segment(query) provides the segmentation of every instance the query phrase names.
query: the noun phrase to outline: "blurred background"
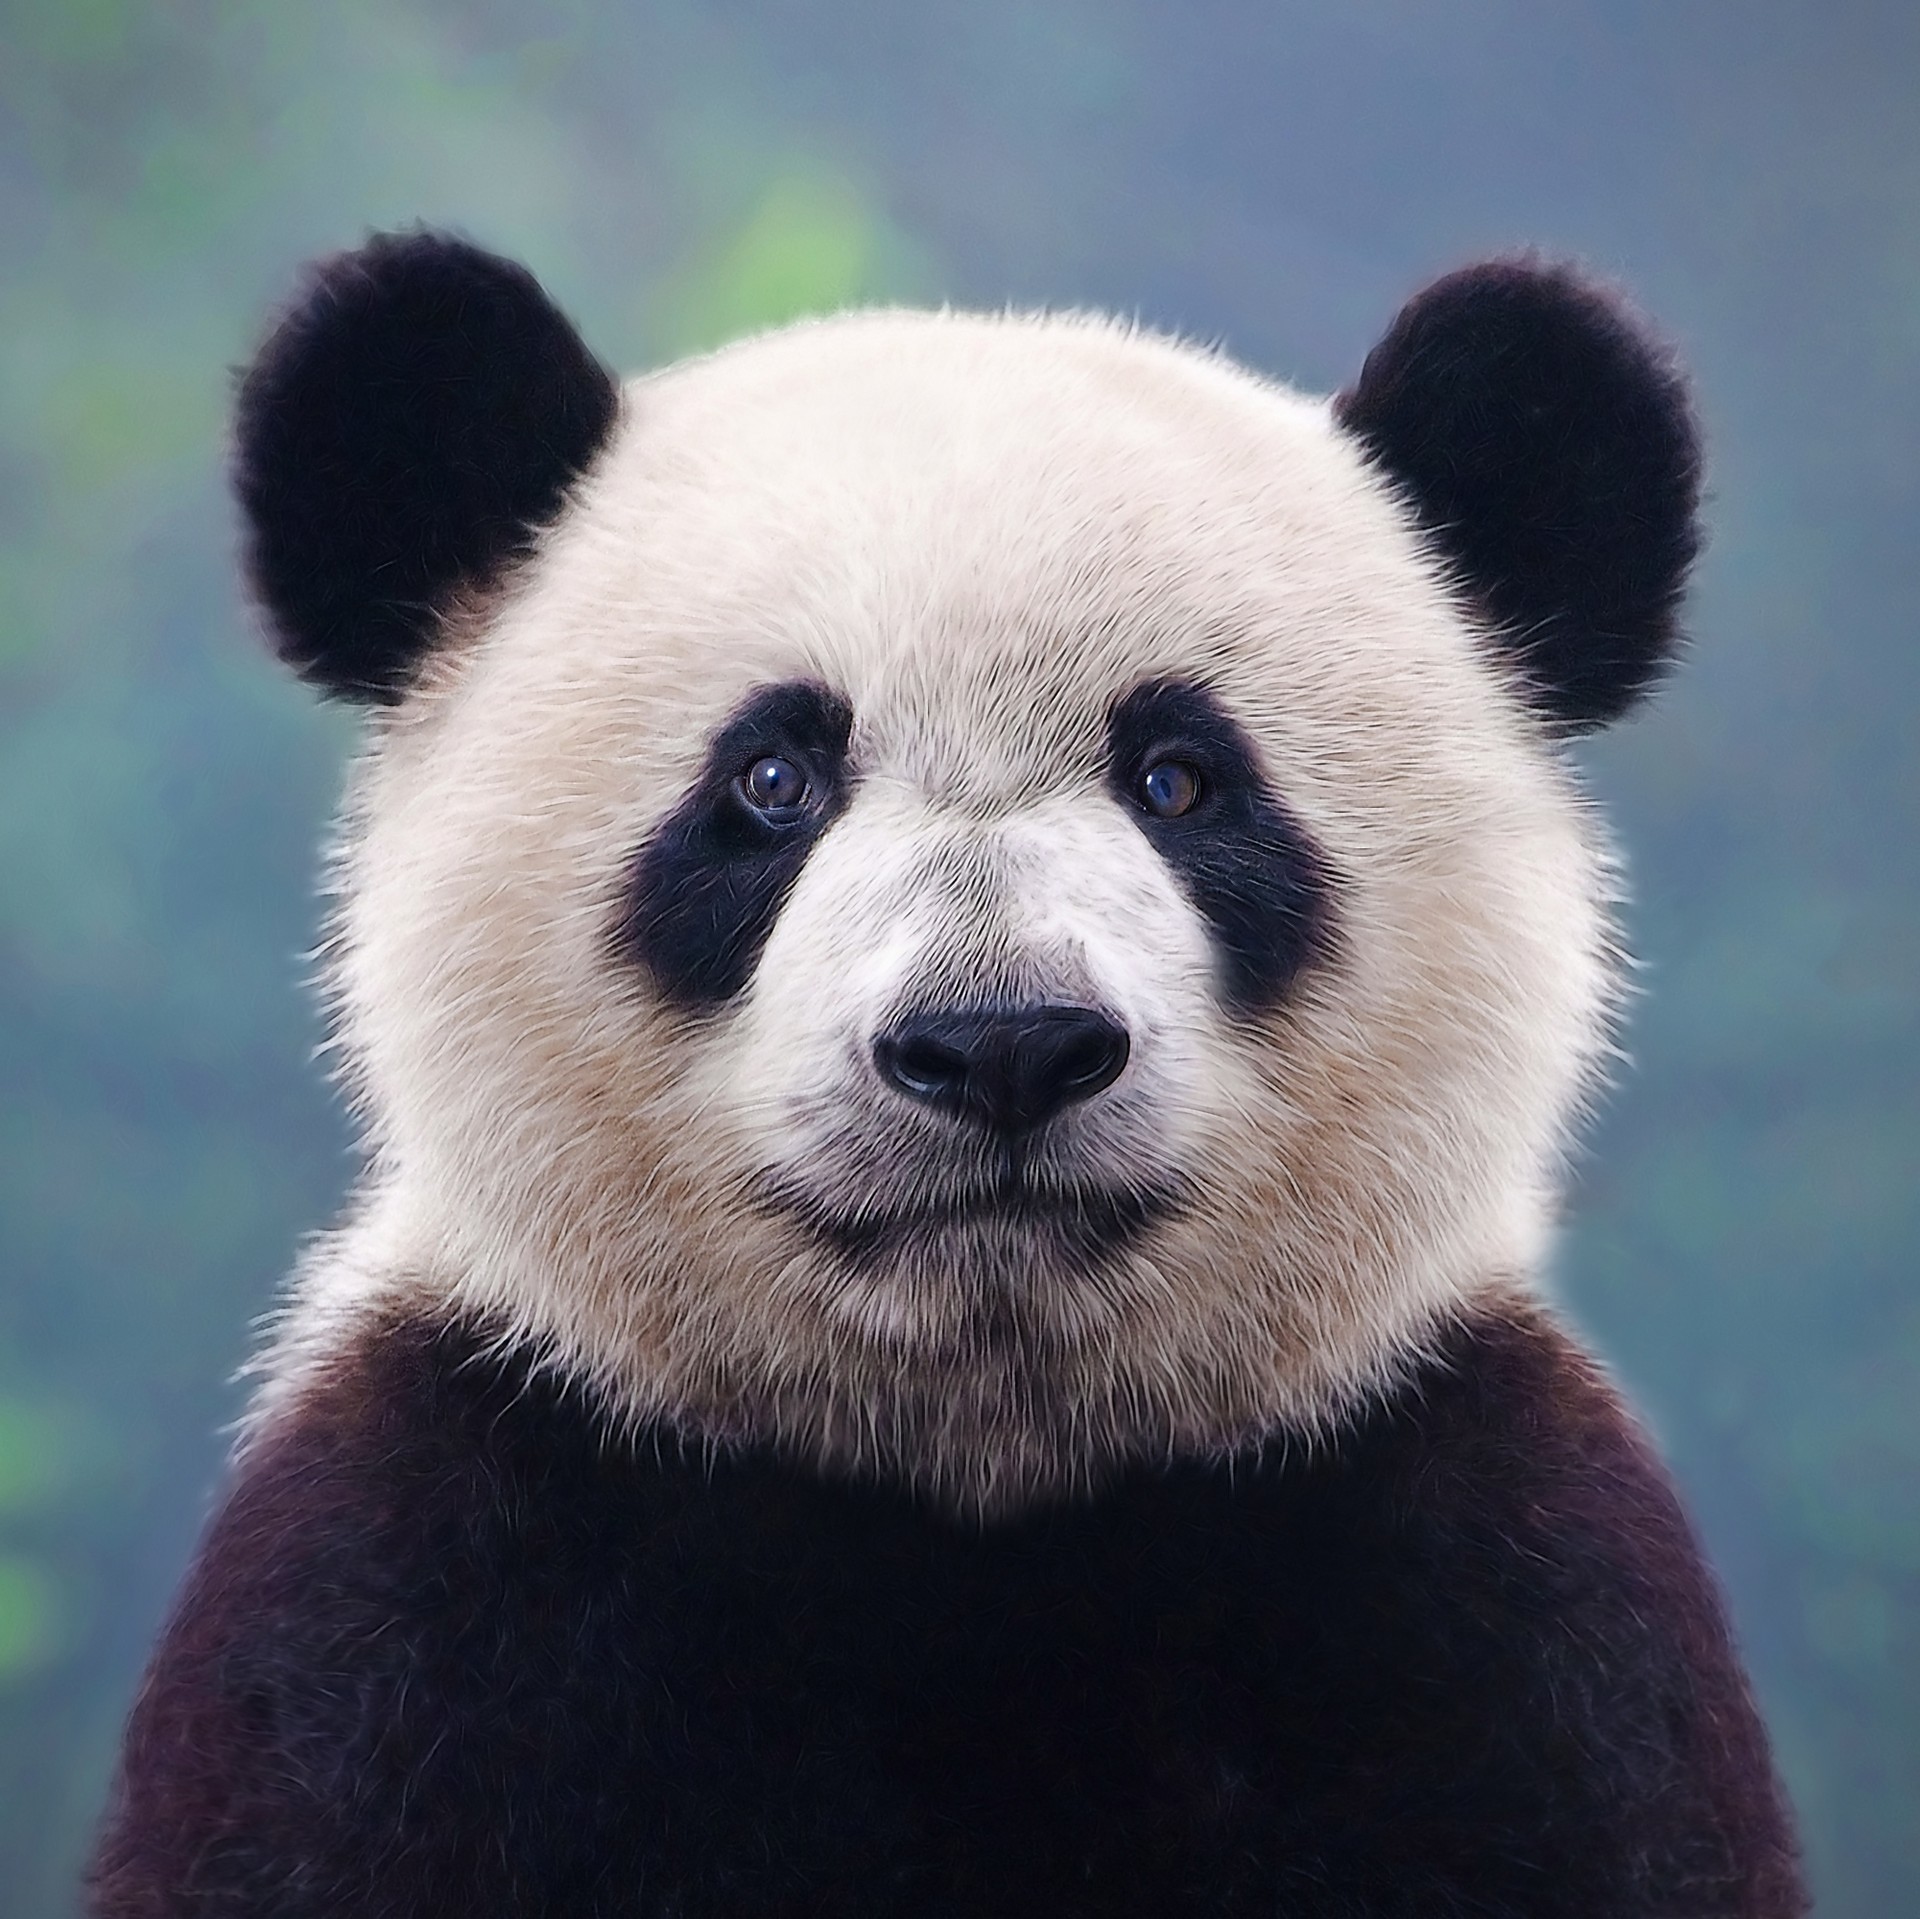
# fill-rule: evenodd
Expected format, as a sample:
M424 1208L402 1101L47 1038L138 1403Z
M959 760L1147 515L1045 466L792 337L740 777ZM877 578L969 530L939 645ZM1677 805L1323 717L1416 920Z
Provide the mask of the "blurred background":
M1699 579L1694 660L1654 709L1581 753L1631 855L1642 986L1626 1065L1581 1169L1555 1283L1652 1415L1723 1572L1796 1803L1826 1919L1920 1914L1920 762L1916 753L1920 399L1920 11L1904 0L1412 4L1410 0L605 0L344 0L272 9L202 0L0 0L0 1913L65 1915L137 1670L215 1487L237 1369L302 1235L329 1220L352 1170L346 1129L309 1055L320 1033L303 980L318 846L354 730L272 669L237 598L221 463L230 378L304 258L396 222L447 222L532 264L610 361L629 371L799 311L875 299L1118 307L1320 391L1337 386L1424 277L1482 252L1533 242L1628 282L1695 367L1712 446L1712 544Z

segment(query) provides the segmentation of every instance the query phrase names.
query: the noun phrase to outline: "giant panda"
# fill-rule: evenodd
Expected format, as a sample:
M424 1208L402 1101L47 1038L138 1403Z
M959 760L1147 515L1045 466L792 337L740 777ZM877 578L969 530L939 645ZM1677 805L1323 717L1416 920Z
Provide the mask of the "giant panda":
M97 1915L844 1916L1268 1915L1268 1919L1772 1919L1804 1910L1787 1815L1713 1583L1649 1442L1542 1291L1562 1163L1620 1010L1616 867L1563 744L1630 708L1668 661L1697 532L1698 436L1676 366L1615 294L1530 256L1472 265L1417 294L1337 398L1309 398L1180 342L1086 315L863 312L792 326L619 386L524 268L421 230L320 263L241 383L234 458L249 580L281 657L367 718L337 844L324 976L366 1163L344 1223L308 1255L265 1351L228 1484L136 1701L90 1887Z

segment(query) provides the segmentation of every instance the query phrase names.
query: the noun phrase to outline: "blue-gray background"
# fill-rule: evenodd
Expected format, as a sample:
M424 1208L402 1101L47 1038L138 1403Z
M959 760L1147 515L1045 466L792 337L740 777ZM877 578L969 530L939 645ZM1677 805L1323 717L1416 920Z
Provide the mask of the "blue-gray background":
M230 374L301 259L384 223L447 221L533 264L611 360L631 369L797 310L870 298L1116 306L1322 390L1340 382L1422 277L1481 252L1535 241L1630 282L1695 366L1715 459L1694 661L1657 707L1583 755L1631 850L1643 987L1626 1070L1582 1169L1557 1281L1651 1412L1726 1577L1831 1919L1920 1913L1920 887L1916 887L1916 458L1920 429L1920 8L1746 0L1552 6L1536 0L735 0L734 4L352 0L278 8L172 0L0 0L0 1691L0 1910L28 1919L64 1913L138 1664L206 1506L250 1333L303 1233L329 1218L351 1170L343 1124L309 1058L317 1023L299 980L314 924L314 850L352 737L264 659L233 589L220 453Z

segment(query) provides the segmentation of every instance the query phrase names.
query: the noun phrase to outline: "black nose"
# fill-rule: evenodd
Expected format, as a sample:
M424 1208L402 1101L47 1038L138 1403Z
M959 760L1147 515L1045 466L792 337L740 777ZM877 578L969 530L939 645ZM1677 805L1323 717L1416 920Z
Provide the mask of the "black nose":
M914 1099L1012 1134L1030 1132L1071 1104L1093 1097L1117 1079L1129 1057L1128 1033L1116 1020L1094 1008L1068 1005L1036 1005L1011 1009L937 1012L909 1017L875 1040L874 1057L881 1074L891 1085Z

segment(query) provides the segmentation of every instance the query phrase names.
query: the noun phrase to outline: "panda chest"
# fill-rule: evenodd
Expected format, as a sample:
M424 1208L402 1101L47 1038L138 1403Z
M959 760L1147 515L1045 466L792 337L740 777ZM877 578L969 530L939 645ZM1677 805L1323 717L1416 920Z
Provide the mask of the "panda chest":
M717 1838L720 1852L819 1886L882 1873L913 1889L912 1911L1021 1911L1039 1886L1121 1900L1153 1883L1167 1896L1259 1854L1258 1879L1291 1854L1320 1859L1329 1828L1391 1816L1354 1803L1356 1784L1374 1775L1370 1754L1437 1677L1427 1636L1388 1602L1380 1547L1305 1489L1271 1488L1269 1502L1211 1476L1147 1481L1084 1507L982 1532L870 1490L821 1487L768 1462L648 1456L622 1505L594 1515L583 1502L572 1549L519 1541L500 1590L517 1593L540 1663L565 1703L550 1719L566 1728L583 1770L617 1774L628 1824L615 1852L645 1832L644 1854L657 1872L691 1831ZM1393 1781L1358 1788L1404 1790L1420 1762L1400 1729ZM512 1628L496 1627L490 1643L518 1669ZM1429 1742L1436 1761L1447 1743L1437 1725Z
M1073 1895L1103 1886L1101 1911L1124 1912L1140 1888L1268 1887L1296 1871L1335 1875L1354 1834L1391 1832L1407 1806L1447 1807L1460 1777L1487 1778L1505 1730L1480 1708L1487 1676L1513 1662L1498 1622L1437 1580L1388 1443L1303 1459L1138 1474L1091 1498L983 1529L935 1514L903 1494L823 1482L764 1455L713 1456L654 1435L618 1441L573 1396L444 1337L395 1359L356 1396L370 1424L328 1437L324 1481L341 1503L289 1527L300 1599L368 1615L324 1636L380 1649L356 1654L353 1694L379 1706L381 1762L396 1766L395 1801L416 1808L443 1792L449 1826L498 1825L590 1871L683 1889L661 1911L784 1911L792 1887L840 1888L820 1910L865 1911L850 1888L887 1883L913 1912L1023 1910L1038 1886ZM282 1482L312 1484L311 1461Z

